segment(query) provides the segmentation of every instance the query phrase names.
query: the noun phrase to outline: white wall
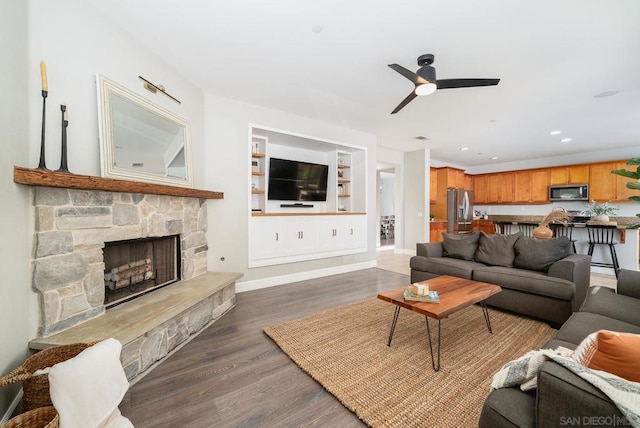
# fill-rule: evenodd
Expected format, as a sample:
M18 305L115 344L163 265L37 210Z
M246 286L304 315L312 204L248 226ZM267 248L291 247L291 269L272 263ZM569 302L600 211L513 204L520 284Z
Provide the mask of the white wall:
M395 215L395 174L385 173L380 173L380 185L379 189L380 205L380 215L383 216Z
M429 177L430 151L426 150L419 150L405 153L404 168L404 176L405 183L403 196L404 200L405 214L404 218L405 230L404 234L405 240L404 249L409 254L415 254L416 243L428 241L428 236L429 228L428 224L429 202Z
M0 56L5 59L0 62L0 92L3 100L0 104L0 136L1 144L0 169L3 173L0 182L0 192L3 204L0 225L0 234L3 242L0 246L0 270L2 277L0 288L0 328L2 339L0 347L0 374L5 374L19 365L27 355L27 342L31 339L35 324L33 320L33 296L29 286L31 239L30 193L27 187L15 185L12 181L13 165L26 165L28 158L28 132L27 120L28 102L25 95L27 91L27 4L21 1L4 2L0 19ZM18 384L0 389L0 422L20 388Z
M261 280L276 277L287 281L311 271L338 269L343 265L363 263L375 264L375 248L377 225L375 215L375 181L376 137L370 134L344 128L283 112L220 97L213 94L205 94L205 133L207 140L205 155L205 188L224 192L224 199L208 201L209 228L208 233L209 241L208 262L210 270L235 271L244 273L244 277L238 282L240 290L258 288ZM248 227L250 212L248 193L250 188L248 174L250 149L249 124L293 133L319 139L367 149L367 177L368 249L367 253L290 264L248 269Z
M47 100L47 166L51 169L58 169L60 162L60 104L66 104L69 116L68 139L68 169L75 173L100 176L100 165L96 86L95 76L98 72L190 122L192 135L195 187L202 185L204 176L203 159L204 145L203 122L203 94L201 90L182 77L168 64L153 54L92 6L81 0L29 0L28 92L29 99L37 100L40 96L40 84L39 61L44 60L47 66L49 92ZM39 151L41 104L33 103L29 106L30 153L28 166L37 166ZM139 75L155 83L164 85L168 92L183 102L179 105L162 94L153 94L143 88Z
M194 178L197 188L204 183L203 92L179 75L175 70L122 31L119 26L106 19L91 6L80 0L58 0L54 2L43 0L3 1L0 17L0 53L5 60L0 62L0 136L2 143L0 190L3 198L3 210L0 233L6 245L0 246L0 269L3 273L3 284L0 288L0 327L3 335L0 350L0 372L4 374L19 365L28 354L28 341L36 336L38 321L38 300L30 285L30 265L33 235L33 212L30 188L12 183L12 166L36 167L39 159L42 99L39 62L43 59L47 64L49 92L47 100L46 153L47 167L57 169L60 164L60 104L67 104L69 113L68 144L68 166L73 173L100 175L95 74L101 73L191 122L195 170ZM143 89L138 74L162 84L184 103L180 106L159 93L155 95ZM19 388L0 388L0 419L6 411Z

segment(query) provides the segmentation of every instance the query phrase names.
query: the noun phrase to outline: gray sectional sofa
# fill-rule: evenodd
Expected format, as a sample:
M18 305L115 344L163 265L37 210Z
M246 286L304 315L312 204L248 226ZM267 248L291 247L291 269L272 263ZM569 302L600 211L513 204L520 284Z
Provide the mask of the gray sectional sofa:
M546 321L555 326L561 325L581 306L585 298L590 278L590 256L572 253L571 241L565 237L543 240L525 237L519 233L511 235L487 235L483 231L465 235L443 234L444 242L417 243L417 255L410 259L411 281L416 282L443 275L449 275L500 285L503 291L485 300L488 305Z
M479 423L480 428L521 427L547 427L580 424L584 426L595 424L602 426L627 426L626 420L613 402L599 390L569 370L554 362L546 361L538 375L538 386L536 390L525 392L516 387L498 389L491 392L483 407ZM589 287L586 299L580 310L572 315L560 329L554 338L545 344L543 348L555 349L560 346L574 350L589 334L602 330L640 334L640 272L622 269L619 274L616 291L605 287Z

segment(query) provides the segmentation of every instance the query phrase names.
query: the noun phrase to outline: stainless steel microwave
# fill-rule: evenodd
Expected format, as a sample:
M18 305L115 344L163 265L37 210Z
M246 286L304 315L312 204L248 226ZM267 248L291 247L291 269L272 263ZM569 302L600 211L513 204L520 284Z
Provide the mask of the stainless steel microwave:
M588 184L572 184L570 185L555 185L549 186L549 201L589 201L589 188Z

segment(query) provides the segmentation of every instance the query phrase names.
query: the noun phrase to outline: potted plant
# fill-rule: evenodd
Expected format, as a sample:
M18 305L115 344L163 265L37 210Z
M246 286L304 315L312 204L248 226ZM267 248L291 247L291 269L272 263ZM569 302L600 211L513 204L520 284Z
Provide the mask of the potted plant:
M592 201L591 204L587 205L584 214L591 216L592 220L602 222L609 222L610 220L609 215L612 215L616 213L619 207L611 205L607 202L600 204L596 203L596 201Z
M636 171L632 171L624 169L613 170L612 173L618 175L633 179L629 182L625 184L627 188L636 190L640 190L640 166L638 166ZM633 158L627 161L627 165L640 165L640 158ZM626 227L635 229L640 227L640 222L638 222ZM632 196L628 198L636 202L640 202L640 196ZM636 214L636 217L640 218L640 214Z

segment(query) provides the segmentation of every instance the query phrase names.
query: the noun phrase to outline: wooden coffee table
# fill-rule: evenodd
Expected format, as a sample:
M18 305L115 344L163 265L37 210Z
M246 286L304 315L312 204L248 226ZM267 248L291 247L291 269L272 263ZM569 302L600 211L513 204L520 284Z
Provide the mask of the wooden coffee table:
M404 299L403 292L409 285L378 294L377 298L396 305L387 345L390 346L401 307L416 312L425 316L433 369L437 372L440 368L440 326L441 320L458 311L475 303L480 303L489 333L492 333L488 310L483 300L502 291L499 286L487 283L449 276L442 276L421 282L423 284L428 284L430 289L438 292L441 303L410 301ZM429 323L429 317L438 320L437 347L437 364L435 360Z

